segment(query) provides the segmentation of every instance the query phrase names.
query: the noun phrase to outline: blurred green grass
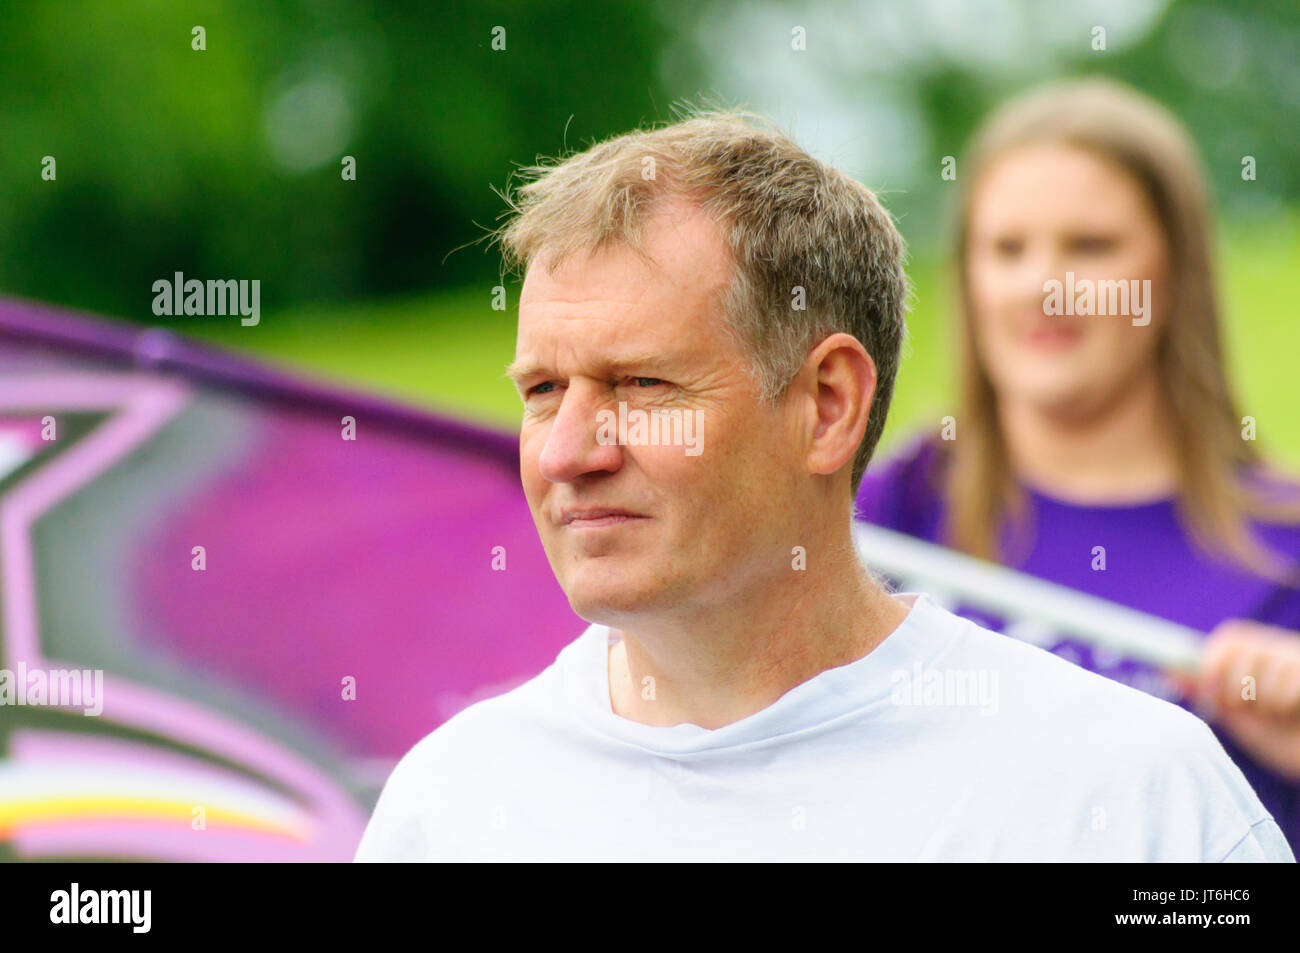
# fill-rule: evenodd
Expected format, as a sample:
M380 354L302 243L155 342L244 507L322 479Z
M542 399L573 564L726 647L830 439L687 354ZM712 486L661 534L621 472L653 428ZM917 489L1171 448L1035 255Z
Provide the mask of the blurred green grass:
M491 310L491 288L464 289L408 299L297 310L264 315L258 326L246 328L227 318L176 327L204 340L303 372L502 429L516 428L522 411L519 399L502 371L514 355L517 286L509 286L507 311ZM1260 226L1236 226L1221 241L1221 298L1224 303L1230 370L1242 413L1256 417L1260 446L1270 458L1292 470L1300 469L1300 377L1294 365L1300 349L1297 303L1300 289L1300 215L1295 213ZM883 446L884 451L918 427L937 427L942 416L954 412L951 335L948 324L950 292L942 266L935 258L918 257L908 268L916 287L907 345Z

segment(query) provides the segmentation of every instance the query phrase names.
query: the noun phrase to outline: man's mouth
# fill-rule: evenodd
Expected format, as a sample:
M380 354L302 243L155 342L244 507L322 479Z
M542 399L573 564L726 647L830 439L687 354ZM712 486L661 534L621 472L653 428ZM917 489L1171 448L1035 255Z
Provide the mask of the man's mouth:
M644 519L642 515L616 508L588 508L567 510L562 513L562 523L572 529L593 529L613 526Z

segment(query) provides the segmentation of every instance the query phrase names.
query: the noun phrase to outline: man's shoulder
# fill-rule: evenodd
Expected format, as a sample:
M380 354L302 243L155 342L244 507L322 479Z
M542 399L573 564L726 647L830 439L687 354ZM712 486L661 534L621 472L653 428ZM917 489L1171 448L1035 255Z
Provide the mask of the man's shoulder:
M1119 772L1145 776L1169 770L1236 770L1210 729L1200 718L1179 706L1083 668L1034 645L988 629L940 608L941 615L928 616L935 624L955 627L957 637L947 640L947 648L929 664L941 673L984 673L986 684L993 687L996 717L972 719L982 729L975 734L989 745L1031 752L1041 766L1052 765L1063 776L1078 777L1081 772L1097 772L1105 764L1105 775L1113 777Z
M526 736L560 717L565 698L567 666L583 638L591 632L590 628L562 649L555 660L544 670L515 687L500 694L471 703L422 738L403 756L398 766L429 763L463 755L480 759L492 757L492 752L514 742L526 742Z
M970 665L980 661L997 669L1002 700L1014 712L1030 719L1033 730L1072 728L1098 740L1102 738L1114 742L1135 738L1140 747L1162 746L1178 738L1181 745L1194 747L1217 742L1203 721L1179 706L1078 666L1038 646L986 628L968 620L955 617L963 632L951 645ZM1143 725L1143 732L1133 732L1134 725Z
M966 665L979 658L999 673L999 706L1006 719L991 718L983 730L990 747L1005 754L1007 763L1032 759L1036 774L1063 799L1074 798L1101 805L1124 801L1131 809L1164 815L1149 822L1200 839L1204 859L1223 859L1240 839L1260 824L1272 824L1267 811L1207 724L1196 715L1176 705L1080 667L1038 647L960 619L962 635L951 648Z
M506 692L472 703L420 739L399 760L385 782L356 855L356 860L424 860L447 856L446 833L435 824L437 818L462 816L489 791L500 790L503 783L512 784L528 760L544 757L545 738L555 736L554 728L566 703L564 675L566 656L581 640L581 636L560 652L555 661L540 673Z

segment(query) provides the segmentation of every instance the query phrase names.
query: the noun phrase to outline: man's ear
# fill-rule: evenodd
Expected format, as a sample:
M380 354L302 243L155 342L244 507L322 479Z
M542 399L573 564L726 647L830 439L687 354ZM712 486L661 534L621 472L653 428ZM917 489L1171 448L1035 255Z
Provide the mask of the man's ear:
M866 431L877 382L876 365L862 343L850 334L840 332L829 336L812 349L799 376L809 407L806 460L810 472L829 475L852 463Z

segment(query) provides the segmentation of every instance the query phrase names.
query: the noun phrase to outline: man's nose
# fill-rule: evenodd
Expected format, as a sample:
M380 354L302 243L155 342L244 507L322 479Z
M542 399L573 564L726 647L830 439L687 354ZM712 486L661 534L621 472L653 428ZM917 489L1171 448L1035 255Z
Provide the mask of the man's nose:
M616 442L602 443L598 440L598 431L608 432L617 440L617 413L600 387L594 384L579 384L571 381L561 399L560 405L552 421L539 460L539 473L552 483L571 482L585 474L600 471L614 472L622 466L622 449ZM600 413L603 409L614 417L612 426L602 427Z

